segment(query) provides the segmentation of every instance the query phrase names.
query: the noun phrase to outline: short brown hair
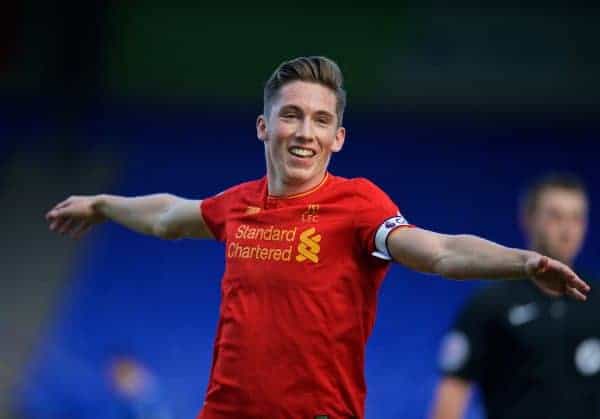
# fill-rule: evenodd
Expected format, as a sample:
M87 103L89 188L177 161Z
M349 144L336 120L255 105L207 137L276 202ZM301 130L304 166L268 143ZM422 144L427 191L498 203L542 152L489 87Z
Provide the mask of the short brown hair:
M569 173L551 173L535 180L526 188L523 194L521 203L523 212L528 215L532 214L537 208L540 196L546 190L552 188L562 189L581 193L587 200L587 193L586 188L582 180L576 175Z
M280 64L267 81L264 88L264 109L265 115L270 109L271 103L281 87L293 81L303 81L316 83L329 88L336 94L336 111L338 119L338 125L342 124L344 110L346 103L346 93L343 87L343 75L338 65L332 60L326 57L320 56L310 56L308 57L298 57Z

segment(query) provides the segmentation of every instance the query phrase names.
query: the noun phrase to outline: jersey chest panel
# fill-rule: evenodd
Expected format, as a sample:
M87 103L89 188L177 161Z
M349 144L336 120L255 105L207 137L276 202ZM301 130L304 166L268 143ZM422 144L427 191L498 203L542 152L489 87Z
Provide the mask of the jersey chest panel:
M225 279L241 280L250 285L256 281L281 283L308 284L325 281L341 270L346 269L354 263L354 256L358 242L354 232L351 212L336 204L321 204L315 203L256 210L253 214L243 213L228 219L225 248L226 262Z

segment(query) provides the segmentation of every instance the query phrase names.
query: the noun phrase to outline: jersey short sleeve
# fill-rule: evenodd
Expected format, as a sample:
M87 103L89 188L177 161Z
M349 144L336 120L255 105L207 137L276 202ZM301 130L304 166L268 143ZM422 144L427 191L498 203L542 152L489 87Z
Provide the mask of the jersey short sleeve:
M442 340L439 357L439 367L442 374L446 376L461 378L470 381L480 381L485 363L487 340L486 336L489 332L493 315L492 310L492 305L487 304L483 294L479 293L474 297L462 308L453 325Z
M226 222L229 215L234 204L234 201L238 196L239 185L238 185L213 196L202 200L200 206L202 217L212 234L219 242L226 242Z
M356 180L356 212L355 216L359 239L362 247L370 254L381 259L388 260L392 259L387 248L386 242L390 233L396 229L402 227L413 227L402 215L399 209L387 194L367 179L360 178Z

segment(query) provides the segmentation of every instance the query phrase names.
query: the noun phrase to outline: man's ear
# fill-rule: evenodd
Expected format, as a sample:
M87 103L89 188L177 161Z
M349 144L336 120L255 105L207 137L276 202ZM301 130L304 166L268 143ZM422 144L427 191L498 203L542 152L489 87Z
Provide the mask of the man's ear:
M337 130L332 148L332 152L337 152L341 151L345 141L346 131L344 127L338 127Z
M258 139L264 142L267 138L267 127L266 118L264 114L262 114L257 117L256 125L257 135Z

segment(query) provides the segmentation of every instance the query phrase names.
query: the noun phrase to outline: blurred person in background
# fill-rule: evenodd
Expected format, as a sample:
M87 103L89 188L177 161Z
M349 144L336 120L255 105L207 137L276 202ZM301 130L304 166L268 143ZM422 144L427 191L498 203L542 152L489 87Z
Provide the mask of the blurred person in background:
M36 386L24 390L28 395L14 407L16 417L35 419L76 418L81 419L173 419L172 407L164 391L164 387L152 366L131 350L119 346L107 349L96 362L91 362L75 355L55 348L50 350L48 364L42 367L45 371L36 377Z
M188 237L214 239L225 243L226 268L222 283L221 306L208 389L199 419L248 418L363 418L366 389L364 374L365 345L375 322L377 292L392 260L413 269L452 278L521 278L525 276L546 292L585 300L589 287L563 263L535 252L507 248L474 236L440 234L411 226L388 196L373 183L363 178L346 179L327 172L331 156L342 149L346 133L342 120L346 98L339 66L326 57L302 57L280 64L264 87L264 113L257 117L256 130L265 152L266 174L262 179L246 182L204 200L186 199L165 193L131 198L108 195L70 197L50 210L46 216L51 230L77 237L104 220L112 220L138 232L168 239Z
M147 419L169 419L173 418L157 378L150 368L132 354L125 352L118 352L110 356L105 372L111 392L118 401L118 408L114 418Z
M464 417L473 385L477 384L481 391L488 419L585 419L600 418L600 297L597 290L590 292L588 304L582 304L562 298L552 298L539 292L530 281L500 281L480 291L463 307L452 328L443 340L440 356L440 366L443 376L438 386L432 414L432 419L459 419ZM521 213L522 226L531 249L572 266L586 235L588 212L588 199L583 183L571 174L552 174L538 180L528 188L523 198Z

